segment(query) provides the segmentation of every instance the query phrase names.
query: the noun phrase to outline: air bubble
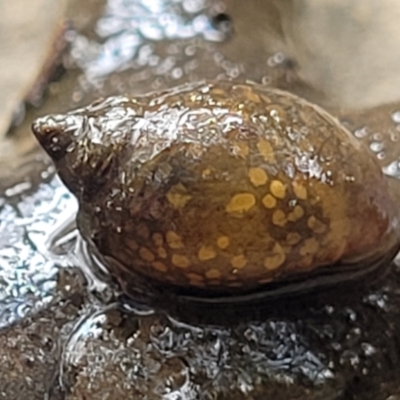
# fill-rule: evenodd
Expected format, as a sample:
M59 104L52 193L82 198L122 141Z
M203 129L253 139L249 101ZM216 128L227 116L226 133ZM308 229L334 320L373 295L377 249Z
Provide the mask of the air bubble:
M354 132L354 136L360 139L365 138L369 135L369 131L368 127L364 127L359 129L358 129Z
M153 55L149 57L148 64L151 67L155 67L159 64L160 60L160 57L156 55Z
M381 142L373 142L370 144L370 148L373 152L377 153L383 150L384 146L385 145Z
M145 23L141 24L140 29L140 33L146 38L152 40L161 40L164 36L162 31L159 26L154 23L150 22Z
M188 62L184 65L184 70L187 74L191 72L192 71L196 70L198 68L199 64L198 60L192 60Z
M187 56L191 57L195 55L196 53L196 47L192 45L188 46L187 46L184 51Z
M227 34L231 32L232 30L232 22L230 18L227 14L223 13L219 13L212 18L212 23L215 28L222 32Z
M271 84L272 80L273 79L269 76L264 76L263 78L262 76L261 82L263 85L267 85Z
M275 67L281 65L286 59L286 58L282 52L277 52L268 58L267 63L267 65L271 67Z
M6 197L12 197L23 194L24 192L28 191L31 187L31 182L23 182L16 184L16 185L5 190L5 193L4 193Z
M183 5L184 10L189 13L196 13L201 12L204 7L204 1L202 0L184 0L182 5Z
M398 161L394 161L388 165L383 167L383 171L386 175L400 178L400 162Z
M393 122L397 124L400 124L400 111L395 111L397 112L394 112L391 116Z
M390 131L390 140L393 142L397 142L399 139L399 132L397 131Z
M365 342L361 344L361 346L365 356L370 357L377 353L375 347L368 343L365 343Z
M376 134L375 132L372 136L372 139L376 141L380 141L384 138L383 137L382 133L378 132Z
M171 73L172 78L175 79L179 79L183 76L183 72L181 68L174 68Z

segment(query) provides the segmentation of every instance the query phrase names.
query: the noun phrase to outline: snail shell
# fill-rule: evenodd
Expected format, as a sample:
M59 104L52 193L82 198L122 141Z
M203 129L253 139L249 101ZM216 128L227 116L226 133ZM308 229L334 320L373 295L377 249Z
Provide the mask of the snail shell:
M39 141L54 161L61 178L79 200L78 226L83 236L106 258L113 275L134 281L136 275L147 277L156 285L169 286L183 292L215 295L244 293L257 289L281 288L285 291L294 290L299 282L326 282L338 276L360 274L379 264L388 253L393 258L399 243L397 211L389 190L389 185L372 155L345 129L325 111L292 94L254 84L237 84L230 82L200 82L137 98L111 97L67 114L44 117L33 123L33 129Z

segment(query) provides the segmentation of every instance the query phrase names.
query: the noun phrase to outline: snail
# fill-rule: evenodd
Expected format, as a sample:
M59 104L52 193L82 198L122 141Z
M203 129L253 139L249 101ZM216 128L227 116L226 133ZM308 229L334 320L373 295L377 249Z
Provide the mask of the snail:
M34 122L32 128L39 142L53 160L61 179L78 200L80 208L77 217L78 227L84 239L103 256L107 267L116 278L134 283L137 278L148 280L156 287L169 288L179 294L213 299L246 296L252 293L280 294L348 279L367 273L390 261L399 249L399 218L392 186L369 151L324 110L292 94L253 83L218 82L191 83L161 92L132 98L117 96L99 100L88 106L66 114L42 117Z

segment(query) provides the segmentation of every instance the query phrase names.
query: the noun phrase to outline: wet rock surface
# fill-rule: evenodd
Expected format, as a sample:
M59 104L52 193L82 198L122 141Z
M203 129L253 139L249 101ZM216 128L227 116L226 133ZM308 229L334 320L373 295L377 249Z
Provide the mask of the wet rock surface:
M46 391L50 399L87 399L128 397L155 399L262 399L268 397L287 399L327 399L394 400L400 397L399 344L400 274L394 263L377 279L282 301L269 302L258 308L241 306L219 309L213 306L194 308L184 303L171 304L167 313L120 296L114 283L105 285L85 268L86 261L72 224L66 225L71 214L76 213L76 202L57 179L49 162L36 148L28 161L20 159L1 169L0 231L1 305L0 338L2 353L0 397L6 399L40 399ZM103 2L89 1L79 8L72 1L68 11L76 28L67 34L71 49L64 59L66 71L62 79L49 85L47 98L40 109L31 110L24 121L14 132L15 140L31 141L29 127L34 117L52 112L61 112L86 104L100 96L125 93L137 94L203 78L229 77L254 80L275 87L288 89L326 107L375 153L385 171L395 177L399 172L398 120L399 103L379 104L374 108L343 108L331 98L325 98L321 88L310 88L296 78L302 67L285 47L277 21L284 21L288 14L275 2L255 2L246 7L240 2L206 4L201 1L158 2L153 8L138 0L109 1L105 7ZM366 29L370 26L360 17L356 22Z
M0 373L0 398L9 399L43 399L55 379L61 352L62 344L75 324L76 319L84 308L83 281L82 277L77 270L59 271L56 293L53 300L36 312L31 311L31 315L19 315L20 319L7 327L3 327L0 339L0 344L3 350L1 357L2 367ZM53 396L54 399L62 398ZM36 309L38 309L38 303L36 303Z

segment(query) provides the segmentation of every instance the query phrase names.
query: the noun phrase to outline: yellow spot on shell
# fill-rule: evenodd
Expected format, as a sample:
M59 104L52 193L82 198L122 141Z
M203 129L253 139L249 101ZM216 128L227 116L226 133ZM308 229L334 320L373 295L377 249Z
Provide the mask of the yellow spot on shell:
M166 272L168 270L165 264L161 262L157 261L156 261L152 263L152 266L158 271L162 272Z
M314 216L310 216L307 221L307 226L316 233L320 234L326 232L327 228L328 227Z
M220 236L217 240L217 246L221 249L225 249L229 246L230 242L230 241L229 237L225 236Z
M245 267L247 263L247 261L246 257L242 254L240 255L239 255L232 257L230 261L232 266L235 268L240 269Z
M277 201L272 195L268 194L267 195L263 197L262 202L265 207L269 209L271 209L275 207L277 203Z
M198 257L200 261L205 261L210 260L215 258L217 254L216 253L213 247L209 246L202 246L199 251L198 253Z
M159 257L163 259L167 258L167 252L164 247L161 247L157 248L157 253Z
M281 226L283 227L287 223L287 219L285 213L281 210L277 209L279 210L274 211L273 215L272 216L272 221L274 225Z
M285 186L281 181L277 180L273 180L270 185L270 190L272 194L273 195L277 198L280 199L284 199L286 194L286 190Z
M296 205L298 206L295 206L292 212L288 214L288 215L287 219L292 222L294 222L300 219L304 216L304 209L300 206Z
M211 169L209 168L207 168L203 170L202 173L202 178L204 179L210 176L211 174Z
M192 196L189 195L187 190L183 185L179 183L179 184L172 186L166 196L170 204L176 209L183 208L192 197Z
M155 256L154 255L150 250L145 247L141 247L139 250L139 255L143 260L151 262L155 260Z
M317 253L319 249L319 244L315 238L310 238L304 241L304 245L300 248L299 252L301 256L305 256L312 255Z
M302 184L299 182L294 181L292 184L292 187L295 194L298 199L302 200L306 200L308 196L307 192L307 188Z
M233 196L230 201L226 207L226 211L229 213L242 213L246 212L252 208L255 204L256 200L254 195L250 193L240 193Z
M327 245L336 247L340 248L339 253L342 253L346 247L347 243L346 240L350 231L350 220L346 218L341 219L336 221L331 221L329 226L330 230L321 241L322 245L327 246Z
M248 174L250 180L253 185L257 187L261 186L266 184L268 180L268 177L266 173L262 168L257 167L255 168L250 168Z
M209 269L211 270L206 271L205 276L209 279L217 279L221 277L222 275L221 271L215 268Z
M132 250L137 250L139 247L136 241L128 237L125 237L124 240L125 246Z
M204 277L198 274L194 273L187 273L186 276L190 281L190 282L194 284L199 283L205 282L204 281Z
M274 247L273 247L271 256L267 257L264 262L264 267L269 270L275 270L281 266L284 262L286 257L283 249L280 245L279 243L275 243Z
M149 228L143 223L140 223L136 228L136 233L141 237L146 240L149 238L150 234Z
M153 241L156 246L159 247L163 246L163 242L164 242L162 234L158 233L154 233L152 236Z
M286 237L286 243L291 246L298 244L301 240L301 236L299 233L295 232L289 232Z
M265 160L271 163L275 163L276 162L273 149L270 143L265 140L260 140L257 145L258 150Z
M168 231L166 234L166 240L170 248L175 249L179 249L184 247L183 245L181 236L179 236L176 232L172 231Z
M204 279L204 277L202 275L190 272L185 274L187 278L191 279L189 280L194 280L203 281Z
M186 268L190 266L190 261L186 256L177 254L173 254L172 259L171 257L172 264L180 268Z

